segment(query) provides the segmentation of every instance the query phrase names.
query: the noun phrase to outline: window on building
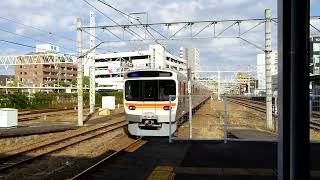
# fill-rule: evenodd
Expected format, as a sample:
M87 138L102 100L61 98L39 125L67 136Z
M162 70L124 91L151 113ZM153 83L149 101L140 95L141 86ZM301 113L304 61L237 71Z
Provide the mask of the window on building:
M37 65L35 65L34 68L37 68Z
M22 65L20 65L20 69L22 69Z
M314 43L313 46L313 51L320 51L320 43Z
M19 73L22 75L22 72Z
M24 72L24 75L27 75L27 72Z

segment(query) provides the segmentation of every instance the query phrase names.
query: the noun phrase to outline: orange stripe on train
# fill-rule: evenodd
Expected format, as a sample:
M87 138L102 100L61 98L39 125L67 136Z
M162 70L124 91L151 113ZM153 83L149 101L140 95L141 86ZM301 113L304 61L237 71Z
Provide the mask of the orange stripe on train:
M144 107L146 108L151 107L149 108L156 107L160 107L162 108L164 106L170 106L170 104L143 104L131 103L128 103L124 104L128 107L131 106L140 107ZM171 106L176 106L176 103L171 103Z

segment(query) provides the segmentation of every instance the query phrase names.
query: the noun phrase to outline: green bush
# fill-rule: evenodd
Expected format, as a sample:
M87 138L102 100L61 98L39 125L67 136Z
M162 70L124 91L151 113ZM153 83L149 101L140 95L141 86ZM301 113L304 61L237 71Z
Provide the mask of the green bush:
M72 107L77 106L77 93L48 93L38 92L28 97L30 95L21 93L10 94L6 94L0 95L0 108L6 108L27 109L35 109L58 108L63 108L67 107L68 108ZM110 92L97 92L95 97L97 106L102 104L102 96L115 96L116 100L116 104L123 104L123 96L122 92L114 91ZM83 97L84 106L89 106L89 92L84 92Z

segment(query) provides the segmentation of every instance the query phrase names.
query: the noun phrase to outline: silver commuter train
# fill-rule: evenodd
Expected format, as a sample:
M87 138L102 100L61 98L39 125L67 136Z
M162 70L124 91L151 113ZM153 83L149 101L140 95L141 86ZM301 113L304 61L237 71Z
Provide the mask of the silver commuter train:
M169 95L174 95L171 101L171 129L173 134L181 123L182 117L188 115L189 111L189 103L187 93L187 83L188 81L186 75L173 70L157 69L146 69L142 70L128 71L124 77L124 106L126 118L128 122L128 130L131 135L138 136L169 136L169 110L170 108ZM204 86L193 81L191 83L192 104L193 108L197 108L209 98L211 92Z

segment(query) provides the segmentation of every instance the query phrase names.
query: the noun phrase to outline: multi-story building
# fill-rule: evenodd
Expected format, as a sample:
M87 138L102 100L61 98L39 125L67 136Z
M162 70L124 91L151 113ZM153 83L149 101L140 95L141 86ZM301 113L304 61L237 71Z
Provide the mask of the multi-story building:
M258 87L257 91L266 91L266 82L265 65L265 54L258 54L257 57L257 71ZM278 59L277 54L276 52L272 52L271 55L271 75L275 78L277 78L278 70ZM274 84L275 82L273 81L273 89L276 89L277 84Z
M55 64L57 65L49 64L38 64L36 65L17 65L15 68L15 78L19 83L20 84L24 86L38 86L36 87L45 86L50 86L53 82L58 80L61 81L66 82L64 83L68 85L70 84L72 80L76 79L77 75L77 69L76 65L72 64Z
M40 44L36 45L36 52L39 53L58 53L59 51L59 47L51 44Z
M310 43L310 58L311 62L310 63L310 74L313 75L320 75L320 37L312 37Z
M173 69L186 72L187 68L187 62L183 59L175 56L166 51L164 46L158 45L150 45L148 50L128 52L124 52L105 54L97 54L95 57L95 62L96 72L95 70L96 78L96 82L100 88L111 89L116 89L120 90L123 89L123 74L129 69L141 69L152 68ZM89 68L88 65L84 65L84 68Z
M4 86L8 85L8 84L13 77L9 75L0 75L0 86Z
M310 84L311 92L316 95L319 95L320 93L320 88L319 84L320 80L320 37L318 36L319 37L314 37L310 38Z
M200 53L198 49L196 48L187 48L181 47L180 50L180 58L187 60L188 69L189 67L193 73L191 74L191 78L194 79L198 79L200 77L200 73L196 71L200 71Z
M15 78L21 86L34 86L38 87L45 86L51 86L54 81L63 81L66 85L70 84L72 80L76 79L77 75L77 66L74 64L35 64L31 65L15 65ZM59 47L49 44L37 44L36 47L36 54L41 53L59 53ZM30 53L31 55L35 53Z
M240 73L237 73L236 78L237 85L239 88L239 93L242 94L247 93L251 93L255 91L258 83L257 84L257 79L247 73L242 72L238 72Z

